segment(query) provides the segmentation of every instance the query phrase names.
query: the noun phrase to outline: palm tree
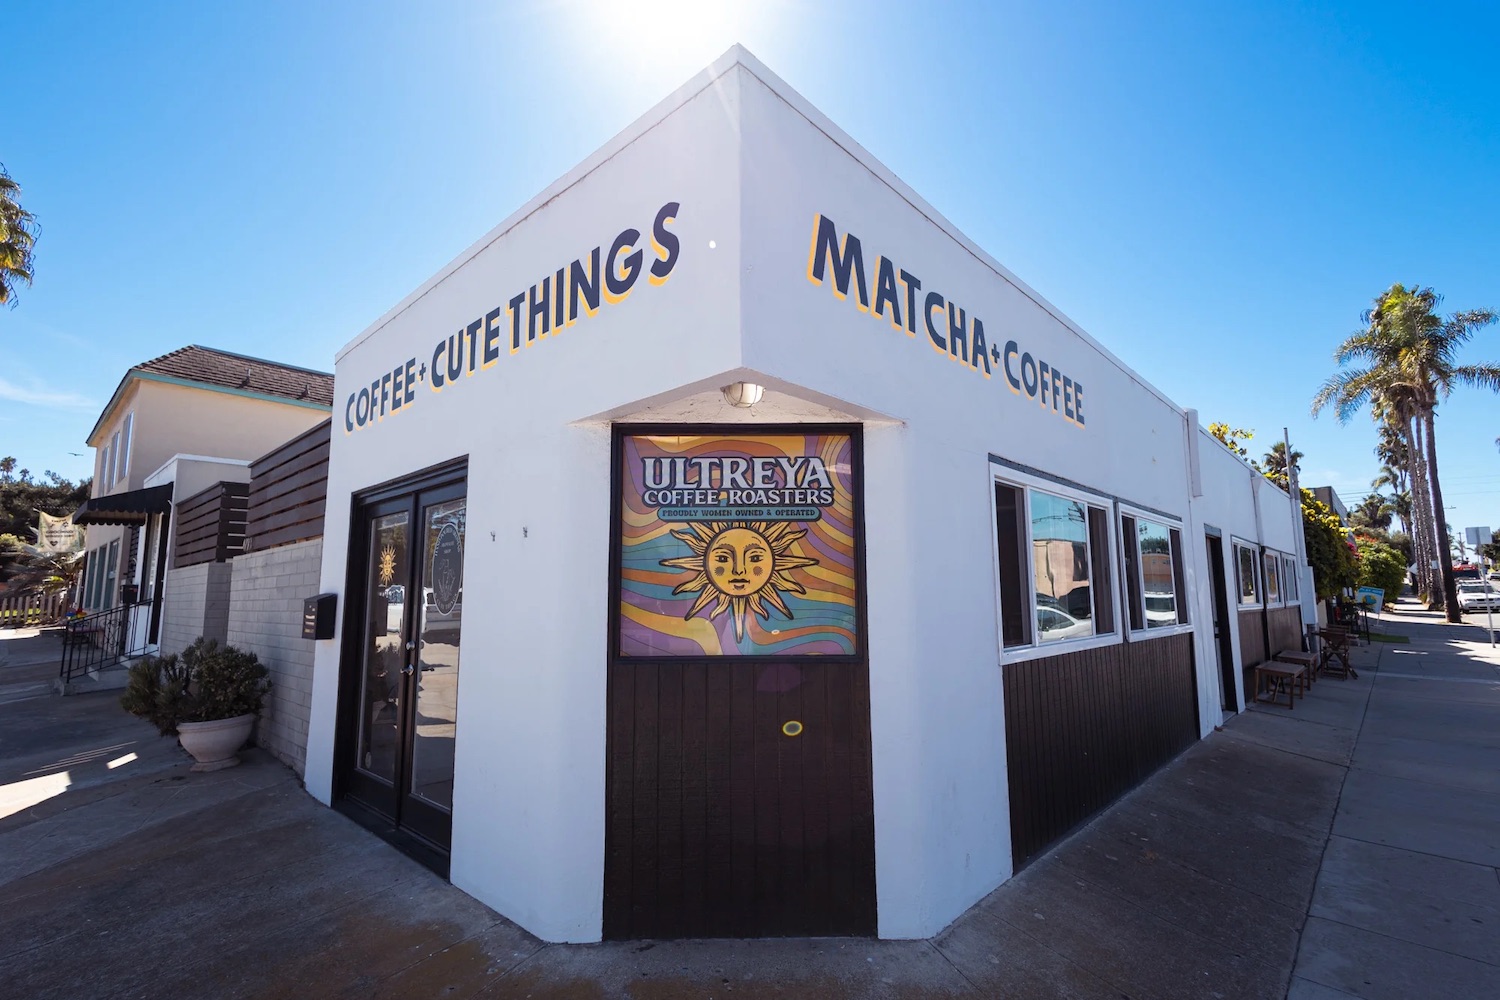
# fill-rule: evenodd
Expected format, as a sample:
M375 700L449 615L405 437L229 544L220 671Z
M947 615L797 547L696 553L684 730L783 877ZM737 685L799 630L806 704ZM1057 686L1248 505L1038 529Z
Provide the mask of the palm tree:
M1371 493L1350 511L1349 518L1351 526L1361 526L1385 531L1389 530L1395 510L1389 498L1379 493Z
M17 200L21 189L0 163L0 305L15 304L15 286L20 283L30 284L32 280L32 252L37 232L34 216L22 208Z
M1279 480L1285 480L1288 475L1288 464L1300 473L1300 460L1304 457L1304 453L1296 449L1292 449L1290 464L1287 460L1286 445L1285 441L1276 441L1264 456L1263 461L1263 471L1268 477Z
M1331 404L1342 423L1369 402L1385 401L1401 419L1411 460L1414 499L1421 505L1422 484L1430 490L1430 522L1435 528L1436 555L1441 569L1443 603L1450 622L1462 621L1457 601L1448 528L1445 521L1435 441L1435 409L1460 384L1500 392L1500 363L1458 364L1456 354L1478 329L1496 321L1492 310L1457 312L1444 319L1436 311L1442 299L1431 289L1409 289L1397 283L1377 298L1373 307L1362 316L1367 328L1343 340L1334 354L1341 368L1325 382L1313 400L1313 415ZM1415 456L1425 451L1425 470L1418 469Z

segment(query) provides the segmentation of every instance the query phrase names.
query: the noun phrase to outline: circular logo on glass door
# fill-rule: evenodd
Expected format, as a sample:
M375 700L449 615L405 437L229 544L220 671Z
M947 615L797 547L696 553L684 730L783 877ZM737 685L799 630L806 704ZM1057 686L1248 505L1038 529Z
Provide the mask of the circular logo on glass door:
M445 615L452 613L459 600L462 578L462 542L457 526L450 523L442 528L434 545L430 575L433 592L433 600L438 612Z

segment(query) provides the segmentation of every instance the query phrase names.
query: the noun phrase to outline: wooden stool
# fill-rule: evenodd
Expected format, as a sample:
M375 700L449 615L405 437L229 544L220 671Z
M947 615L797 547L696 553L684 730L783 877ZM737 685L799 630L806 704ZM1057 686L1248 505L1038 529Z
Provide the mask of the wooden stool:
M1306 670L1305 682L1308 687L1315 683L1318 663L1317 654L1296 650L1283 650L1276 653L1273 659L1277 661L1299 665Z
M1279 704L1279 697L1283 690L1287 696L1287 708L1294 708L1294 695L1305 696L1304 688L1306 671L1303 666L1297 664L1268 661L1255 666L1255 701ZM1269 698L1262 697L1262 689L1266 687L1266 681L1270 682Z

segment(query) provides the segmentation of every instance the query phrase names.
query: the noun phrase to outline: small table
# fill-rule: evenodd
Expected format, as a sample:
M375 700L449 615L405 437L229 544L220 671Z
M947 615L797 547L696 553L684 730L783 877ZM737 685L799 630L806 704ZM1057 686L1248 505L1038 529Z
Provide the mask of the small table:
M1255 701L1279 704L1280 694L1284 691L1287 697L1287 708L1294 708L1294 696L1305 696L1306 668L1299 664L1268 661L1255 666ZM1269 686L1269 698L1263 697L1262 689Z
M1303 667L1306 672L1306 683L1309 688L1315 682L1318 665L1318 658L1316 654L1297 650L1283 650L1276 653L1273 660L1299 665Z

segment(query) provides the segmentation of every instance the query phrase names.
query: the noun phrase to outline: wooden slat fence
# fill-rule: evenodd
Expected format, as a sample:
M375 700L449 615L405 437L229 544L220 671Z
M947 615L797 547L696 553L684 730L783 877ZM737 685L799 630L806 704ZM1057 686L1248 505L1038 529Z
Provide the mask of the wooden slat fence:
M251 463L246 551L260 551L278 546L322 537L326 506L327 478L331 438L331 423L329 419Z
M246 516L249 485L244 483L220 482L175 505L175 546L172 564L175 569L211 562L223 562L244 551L246 531Z
M45 625L56 622L63 612L65 597L64 593L46 594L32 593L0 597L0 628L10 628Z

